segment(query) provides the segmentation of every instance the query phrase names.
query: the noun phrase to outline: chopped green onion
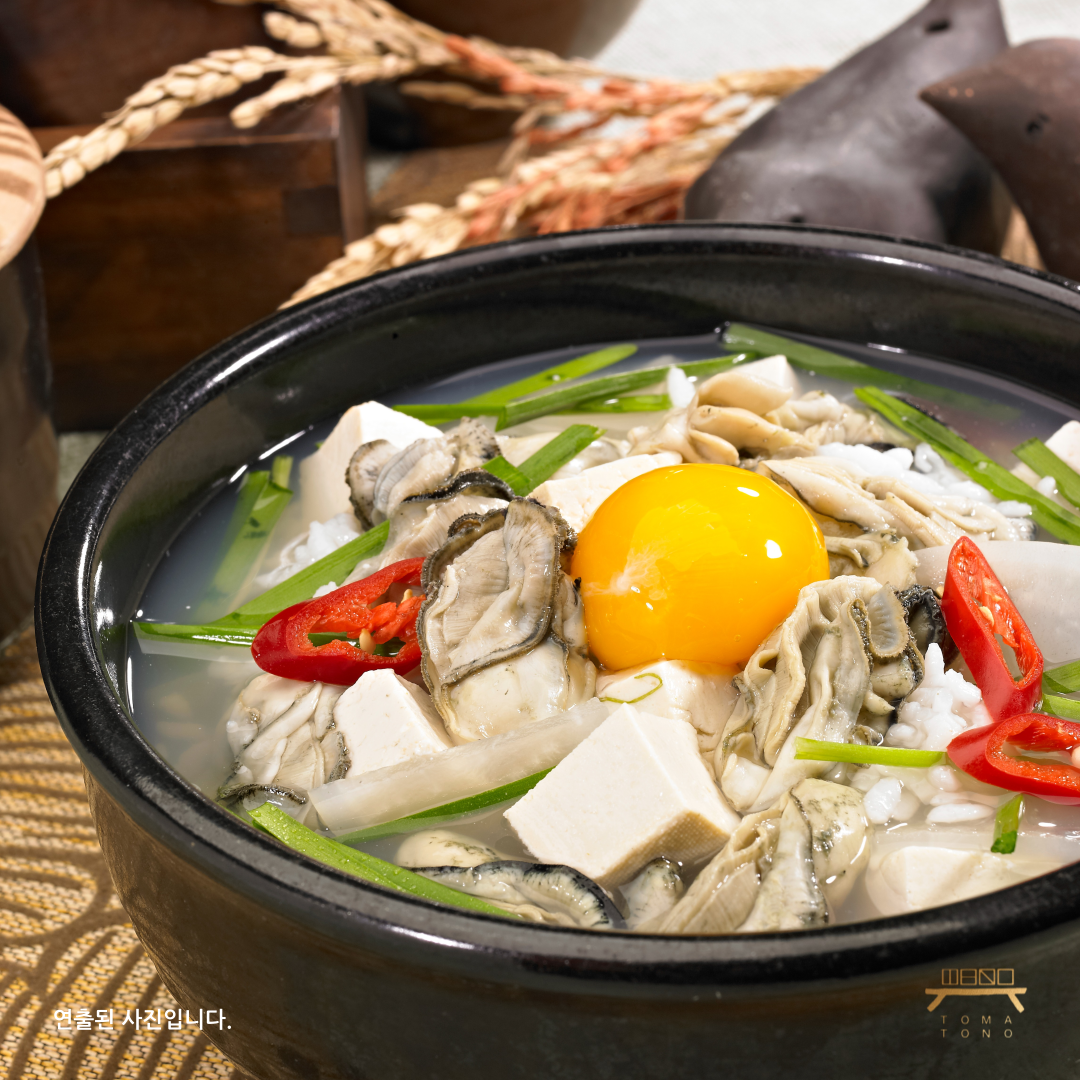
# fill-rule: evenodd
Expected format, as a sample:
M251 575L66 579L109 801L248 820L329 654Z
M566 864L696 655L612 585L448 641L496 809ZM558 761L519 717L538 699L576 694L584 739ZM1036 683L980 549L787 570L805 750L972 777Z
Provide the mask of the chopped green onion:
M656 680L656 684L640 695L631 699L620 699L615 697L607 696L600 697L601 701L623 704L632 704L640 701L654 693L663 686L663 678L652 672L646 672L634 676L634 680L646 678L651 678Z
M666 378L666 368L649 368L605 377L550 391L519 401L511 402L505 406L504 417L498 424L498 428L511 426L554 413L593 399L610 397L660 383Z
M1000 499L1020 501L1031 505L1034 521L1050 533L1069 543L1080 544L1080 518L1009 472L945 425L904 401L889 395L874 387L859 387L854 394L862 401L880 413L887 421L914 438L927 443L943 457Z
M811 760L841 762L861 764L876 764L900 767L929 767L940 763L945 757L944 752L926 751L848 743L839 743L801 738L797 738L795 759L800 760Z
M587 401L563 411L569 413L628 413L650 411L664 411L672 408L671 401L667 394L652 394L648 395L627 395L620 397Z
M988 401L983 398L954 391L890 372L839 354L765 330L742 324L730 324L723 334L723 343L731 347L752 349L764 355L782 354L794 365L816 374L849 382L860 382L916 395L936 402L955 406L1001 419L1011 419L1018 415L1018 409Z
M293 494L287 486L292 463L292 457L276 456L270 471L253 471L246 476L237 495L237 501L224 537L219 565L206 594L196 612L197 617L204 617L219 610L242 589L250 574L261 559L273 529Z
M1054 694L1044 694L1042 700L1040 711L1073 721L1080 721L1080 701Z
M637 346L628 344L607 348L576 358L504 386L469 399L464 403L472 406L485 405L500 407L515 399L537 392L549 389L555 384L580 378L628 358L637 352Z
M248 812L259 827L290 848L317 861L375 884L424 899L487 914L513 918L519 917L462 891L456 890L314 832L271 803L265 803Z
M332 581L340 583L360 561L379 552L386 543L390 523L383 522L250 601L235 611L212 623L200 625L134 622L137 637L148 640L201 643L250 647L259 628L280 611L311 598L318 589Z
M256 626L245 626L223 627L212 624L178 624L135 621L133 625L137 639L152 642L196 643L210 645L221 645L250 648L260 627Z
M394 406L396 410L431 423L441 423L467 416L492 415L497 417L499 428L506 426L503 422L504 406L513 399L550 388L554 384L581 378L593 372L621 361L636 353L637 346L627 344L603 349L560 364L522 379L456 404L412 405Z
M436 425L467 417L474 417L492 415L501 421L504 410L500 407L487 406L483 407L466 403L436 404L406 404L393 406L394 410L421 420L429 424Z
M421 828L437 826L478 812L521 797L539 783L552 769L546 769L490 790L411 815L348 834L339 838L342 843L359 843L371 841L387 836L415 831Z
M990 849L992 853L1011 854L1015 851L1020 820L1023 810L1023 794L1017 794L998 809L995 820L994 838Z
M518 496L525 496L550 477L603 434L603 430L587 425L570 425L515 468L501 455L485 463L483 468L506 482Z
M1080 660L1043 672L1043 685L1050 690L1062 694L1072 693L1080 690Z
M534 486L530 478L509 462L501 454L483 464L484 470L504 481L518 496L526 496Z
M1080 475L1040 440L1035 437L1020 444L1013 451L1017 458L1027 465L1042 477L1050 476L1056 481L1059 492L1076 507L1080 507Z

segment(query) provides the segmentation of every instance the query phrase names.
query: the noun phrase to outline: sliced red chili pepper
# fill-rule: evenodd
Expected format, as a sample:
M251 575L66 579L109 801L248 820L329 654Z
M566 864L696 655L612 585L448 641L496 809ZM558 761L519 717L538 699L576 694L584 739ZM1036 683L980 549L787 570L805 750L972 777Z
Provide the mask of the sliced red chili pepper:
M373 604L393 585L419 586L423 557L398 561L363 579L344 586L328 594L284 609L260 629L252 645L252 655L260 668L276 675L301 681L318 681L341 685L353 685L365 671L387 668L400 673L413 669L422 659L415 624L424 595L416 595L399 603ZM312 644L309 634L342 632L356 638L366 629L377 645L398 637L404 644L394 656L378 656L346 641L334 640L322 645Z
M1040 698L1043 658L1029 629L976 544L966 535L957 541L950 552L941 608L948 629L982 693L984 702L992 717L999 720L1032 710ZM1017 683L1008 667L995 633L1014 651L1022 678Z
M1010 790L1031 794L1055 803L1080 804L1080 769L1065 763L1048 759L1035 760L1012 756L1007 751L1007 746L1030 751L1071 751L1080 744L1080 724L1039 713L1026 713L1008 718L998 723L962 733L949 744L946 752L956 766L980 781Z

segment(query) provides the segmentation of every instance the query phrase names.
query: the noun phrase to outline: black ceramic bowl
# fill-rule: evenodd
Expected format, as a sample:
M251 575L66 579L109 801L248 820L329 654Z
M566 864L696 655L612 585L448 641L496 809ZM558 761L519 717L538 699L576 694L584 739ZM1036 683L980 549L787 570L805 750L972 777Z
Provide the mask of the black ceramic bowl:
M473 250L365 280L265 320L190 365L139 406L102 445L67 496L47 542L39 579L38 636L44 674L58 713L86 768L92 811L117 890L167 987L186 1009L225 1009L228 1027L211 1038L235 1061L261 1078L438 1078L829 1077L1072 1077L1080 1054L1080 864L988 896L912 915L801 933L711 938L638 937L512 924L397 897L295 855L218 808L164 763L140 735L124 707L125 627L162 552L205 499L209 486L287 435L360 400L524 352L603 341L707 333L729 318L821 336L905 348L997 372L1080 405L1080 287L989 258L847 232L764 226L684 225L578 233Z

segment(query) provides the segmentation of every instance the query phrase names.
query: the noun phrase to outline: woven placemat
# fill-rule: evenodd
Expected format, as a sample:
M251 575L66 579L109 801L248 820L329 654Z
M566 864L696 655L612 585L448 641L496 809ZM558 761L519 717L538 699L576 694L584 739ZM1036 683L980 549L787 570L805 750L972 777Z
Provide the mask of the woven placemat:
M0 1074L7 1080L210 1080L251 1080L214 1047L199 1026L200 1017L183 1015L156 973L112 887L87 806L80 762L63 734L42 684L31 629L0 657Z

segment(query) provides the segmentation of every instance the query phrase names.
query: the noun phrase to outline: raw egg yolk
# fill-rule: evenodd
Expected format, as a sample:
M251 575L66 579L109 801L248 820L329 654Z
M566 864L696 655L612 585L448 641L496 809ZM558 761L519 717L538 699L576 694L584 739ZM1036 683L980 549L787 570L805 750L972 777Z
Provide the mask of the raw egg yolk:
M608 669L617 670L663 658L743 666L755 649L793 609L803 586L829 577L828 558L820 528L803 505L771 480L737 467L713 464L684 464L655 470L629 481L607 498L582 530L572 561L572 575L580 580L589 645L594 656Z

